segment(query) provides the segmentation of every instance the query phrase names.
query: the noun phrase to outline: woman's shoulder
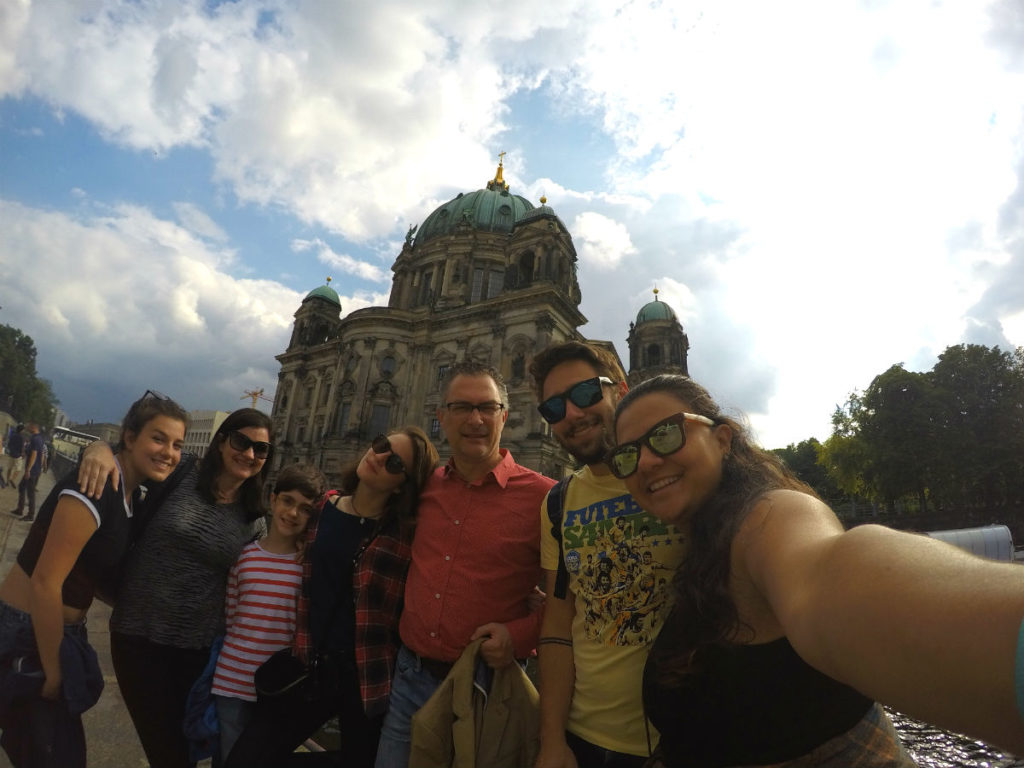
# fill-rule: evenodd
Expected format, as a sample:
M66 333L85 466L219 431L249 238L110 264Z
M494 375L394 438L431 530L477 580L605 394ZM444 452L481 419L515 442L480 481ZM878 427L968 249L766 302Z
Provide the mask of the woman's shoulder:
M842 525L830 507L814 495L802 491L789 489L775 489L766 492L754 501L749 512L740 523L734 541L738 543L781 537L788 538L797 533L810 534L814 532L824 532L833 533L842 531Z

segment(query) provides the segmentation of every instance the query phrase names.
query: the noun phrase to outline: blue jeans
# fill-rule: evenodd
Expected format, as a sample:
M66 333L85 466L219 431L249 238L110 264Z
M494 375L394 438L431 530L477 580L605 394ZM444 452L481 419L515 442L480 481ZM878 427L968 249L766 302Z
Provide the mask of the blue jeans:
M383 723L375 768L408 768L411 740L411 721L413 714L423 706L438 687L442 681L423 669L416 655L403 645L397 655L395 675L391 687L388 710Z
M219 727L219 739L221 754L221 764L225 763L232 748L245 728L251 720L256 706L256 702L251 702L238 698L215 695L214 699Z

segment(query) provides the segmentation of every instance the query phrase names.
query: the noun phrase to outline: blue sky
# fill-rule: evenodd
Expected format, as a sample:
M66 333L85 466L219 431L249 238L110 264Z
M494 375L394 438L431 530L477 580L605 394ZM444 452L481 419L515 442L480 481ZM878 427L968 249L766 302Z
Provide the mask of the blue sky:
M234 409L246 388L272 390L294 312L304 295L331 275L346 312L387 301L392 264L407 229L455 194L480 188L493 176L499 151L513 192L536 202L544 194L575 237L588 337L612 340L625 359L628 325L656 285L690 334L690 371L726 405L745 412L768 447L828 435L833 408L895 362L922 371L950 344L973 342L1010 348L1024 344L1024 20L1019 3L865 2L520 2L514 15L498 2L327 3L322 0L240 0L232 3L11 0L0 21L0 319L22 329L36 341L39 367L72 419L117 420L134 396L150 387L168 392L189 408Z

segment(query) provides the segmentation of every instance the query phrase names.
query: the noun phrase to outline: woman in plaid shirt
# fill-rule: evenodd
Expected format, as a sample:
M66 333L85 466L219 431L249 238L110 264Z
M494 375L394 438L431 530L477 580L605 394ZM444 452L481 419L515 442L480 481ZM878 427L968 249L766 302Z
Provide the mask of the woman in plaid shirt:
M329 492L318 519L309 528L303 570L303 585L299 601L295 654L315 668L309 683L281 697L260 699L254 717L232 750L225 768L287 765L288 755L332 717L338 716L347 766L373 766L399 642L398 627L420 491L438 462L438 454L422 429L410 426L376 438L359 462L342 473L341 489Z

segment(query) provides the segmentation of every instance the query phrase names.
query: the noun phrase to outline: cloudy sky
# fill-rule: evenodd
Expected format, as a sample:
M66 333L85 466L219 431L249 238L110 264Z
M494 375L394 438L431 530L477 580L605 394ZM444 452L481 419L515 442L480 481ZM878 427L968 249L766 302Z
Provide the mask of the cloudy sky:
M275 390L277 363L301 298L331 274L346 311L386 303L392 264L407 229L457 193L483 187L503 150L511 190L534 201L544 194L575 237L588 338L612 339L625 359L627 325L657 285L691 339L690 372L728 406L745 411L768 448L828 434L834 406L894 363L926 371L946 346L967 342L1011 348L1024 343L1024 12L1019 0L990 3L899 0L743 2L480 1L196 0L0 0L0 320L33 336L39 365L71 419L115 420L147 386L164 390L190 408L234 409L247 389Z

